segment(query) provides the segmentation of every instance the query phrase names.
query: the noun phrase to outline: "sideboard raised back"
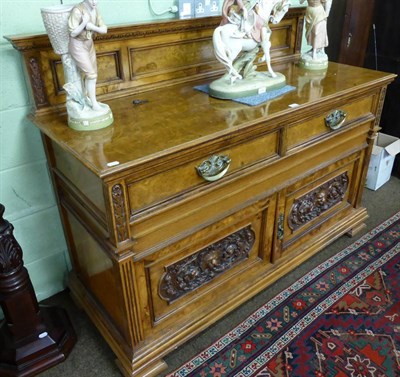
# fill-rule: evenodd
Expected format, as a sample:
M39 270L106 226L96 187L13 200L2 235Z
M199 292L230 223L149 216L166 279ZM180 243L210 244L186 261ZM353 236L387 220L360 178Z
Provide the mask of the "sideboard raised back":
M220 21L220 16L185 20L178 20L109 27L107 34L97 35L95 44L97 53L99 76L97 91L103 102L108 99L152 89L162 86L186 82L217 75L223 73L223 68L213 55L212 34ZM6 37L16 49L22 52L35 106L35 112L42 112L57 108L65 103L64 74L60 57L53 50L46 34L32 36ZM291 8L279 25L271 25L272 33L271 59L273 63L291 60L299 56L301 45L304 15L304 8Z

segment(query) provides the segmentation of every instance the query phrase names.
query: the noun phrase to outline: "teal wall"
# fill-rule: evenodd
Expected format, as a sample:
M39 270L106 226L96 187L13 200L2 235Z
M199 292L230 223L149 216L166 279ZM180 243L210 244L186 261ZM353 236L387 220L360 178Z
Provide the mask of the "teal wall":
M61 225L39 132L26 118L32 106L25 81L20 55L2 36L9 35L44 33L44 29L39 8L60 4L57 0L37 0L33 1L21 0L1 0L0 5L0 159L0 202L6 206L5 218L15 226L14 233L24 252L24 261L29 273L39 301L48 297L64 289L69 263L66 244ZM99 8L107 25L125 24L170 17L168 14L162 17L153 16L148 5L148 0L99 0ZM172 0L151 0L157 12L162 11L174 4ZM64 0L64 4L79 2ZM298 5L298 0L292 0L293 5Z

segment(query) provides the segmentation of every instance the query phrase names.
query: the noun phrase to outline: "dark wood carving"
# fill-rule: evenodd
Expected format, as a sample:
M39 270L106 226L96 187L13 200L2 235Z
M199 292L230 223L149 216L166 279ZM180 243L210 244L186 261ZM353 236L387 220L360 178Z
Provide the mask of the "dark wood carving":
M3 218L5 208L0 203L0 302L5 318L0 324L0 376L10 377L15 376L33 376L61 362L68 356L76 341L76 336L65 311L55 307L43 307L39 306L27 269L23 265L22 249L13 235L13 226Z
M124 195L123 188L121 184L115 184L112 189L112 199L114 214L115 224L117 232L117 236L118 242L122 242L128 238L128 233L126 221L126 217L124 205Z
M0 236L0 274L12 273L22 266L22 251L19 245L16 241L14 237L12 237L12 227L7 227L4 231Z
M239 262L247 258L254 243L255 239L255 235L250 225L240 230L186 258L170 266L166 267L166 273L160 278L159 293L161 298L169 302L175 300L183 295L196 289L213 279Z
M47 99L46 97L44 84L40 70L38 60L33 57L29 59L29 66L31 74L31 80L33 92L34 99L37 106L39 106L47 104Z
M349 178L348 179L347 171L339 176L327 182L301 197L295 200L292 207L289 215L288 222L290 229L295 230L311 221L330 208L341 201L342 201L347 190Z

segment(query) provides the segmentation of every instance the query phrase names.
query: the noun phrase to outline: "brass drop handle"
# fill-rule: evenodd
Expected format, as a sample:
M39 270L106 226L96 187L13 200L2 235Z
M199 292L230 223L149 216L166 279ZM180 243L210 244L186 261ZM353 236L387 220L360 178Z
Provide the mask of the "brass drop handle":
M331 128L333 130L339 129L344 123L346 119L347 115L343 110L335 110L329 114L325 119L325 123L327 127Z
M199 175L204 179L208 181L215 181L221 178L225 175L229 168L231 160L228 156L224 155L213 155L208 159L202 162L196 169Z

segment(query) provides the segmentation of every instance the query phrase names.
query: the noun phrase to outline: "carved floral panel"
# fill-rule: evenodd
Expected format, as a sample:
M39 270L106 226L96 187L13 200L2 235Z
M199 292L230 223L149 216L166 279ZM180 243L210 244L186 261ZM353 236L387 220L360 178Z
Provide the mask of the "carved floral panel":
M348 176L346 172L332 179L303 196L295 200L292 207L289 215L288 222L290 229L295 230L316 218L321 214L343 200L348 187Z
M114 213L115 227L116 227L117 235L118 242L121 242L125 240L129 237L128 230L126 222L126 217L124 205L124 192L123 188L121 184L117 184L112 187L112 201Z
M255 234L250 225L240 230L213 244L186 258L166 267L166 271L161 278L159 286L159 294L161 298L169 302L173 301L186 294L200 287L248 257L255 240Z

